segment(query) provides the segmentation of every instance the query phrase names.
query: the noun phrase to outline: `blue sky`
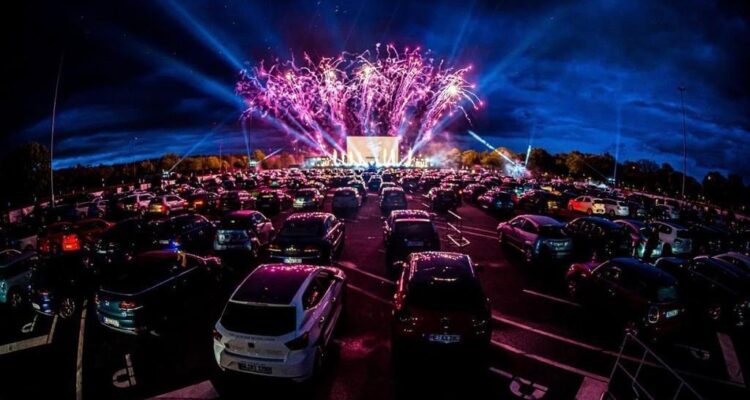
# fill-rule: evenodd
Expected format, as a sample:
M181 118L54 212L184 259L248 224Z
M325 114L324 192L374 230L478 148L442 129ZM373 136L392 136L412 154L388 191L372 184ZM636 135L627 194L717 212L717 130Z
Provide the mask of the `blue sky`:
M619 153L620 159L647 159L681 168L682 126L679 86L686 86L689 174L701 177L710 169L750 177L750 128L749 69L750 29L746 6L710 1L468 1L272 1L174 1L84 2L70 7L52 1L48 7L29 7L17 21L20 34L11 49L13 73L9 93L14 99L2 148L27 140L48 141L52 95L60 52L65 51L58 112L55 166L124 162L174 151L179 154L217 152L220 142L226 151L246 152L247 148L275 149L289 144L288 138L272 127L251 120L244 131L239 119L241 103L232 90L239 70L264 60L300 58L305 51L316 57L373 48L376 43L392 43L399 47L420 45L451 65L475 67L470 77L487 106L471 115L473 124L456 123L442 140L464 147L483 148L465 132L469 128L495 145L523 152L530 143L553 152L579 151Z

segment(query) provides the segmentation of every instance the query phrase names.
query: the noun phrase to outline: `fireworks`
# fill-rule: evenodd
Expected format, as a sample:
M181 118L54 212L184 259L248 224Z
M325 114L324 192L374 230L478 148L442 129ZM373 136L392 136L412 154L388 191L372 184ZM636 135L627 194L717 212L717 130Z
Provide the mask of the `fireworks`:
M436 64L432 58L424 58L419 48L399 52L389 44L382 53L379 43L373 52L369 50L359 54L344 53L334 58L322 58L317 64L305 53L303 66L299 66L292 60L267 66L263 63L249 71L242 71L236 90L245 100L247 108L243 114L244 119L256 114L267 119L304 142L328 154L330 149L341 152L346 136L396 136L412 148L430 139L436 129L440 129L441 123L458 111L469 121L467 107L478 108L482 103L473 91L475 85L468 83L464 76L472 67L457 69L444 66L442 61Z

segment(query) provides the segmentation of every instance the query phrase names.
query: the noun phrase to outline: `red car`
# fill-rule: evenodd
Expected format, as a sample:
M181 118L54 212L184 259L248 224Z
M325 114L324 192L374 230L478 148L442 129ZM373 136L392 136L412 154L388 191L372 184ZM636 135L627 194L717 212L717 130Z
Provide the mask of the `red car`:
M75 252L81 250L83 246L91 243L102 235L112 224L101 219L95 218L78 221L77 223L65 222L60 222L49 225L38 237L37 248L40 253L58 254Z
M407 352L425 350L432 355L435 350L457 351L462 354L481 357L487 353L491 337L491 314L489 302L483 291L474 267L469 257L464 254L448 252L421 252L410 255L408 264L402 264L403 271L398 283L393 306L392 345L394 355L401 357Z

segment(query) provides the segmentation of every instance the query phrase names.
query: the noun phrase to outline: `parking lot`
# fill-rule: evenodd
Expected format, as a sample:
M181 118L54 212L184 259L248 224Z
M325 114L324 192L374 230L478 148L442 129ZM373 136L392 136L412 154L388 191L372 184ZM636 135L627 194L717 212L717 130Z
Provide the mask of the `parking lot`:
M571 299L566 292L564 276L569 263L526 265L517 253L499 245L496 227L502 218L465 202L454 212L438 213L433 217L441 237L441 250L467 253L478 267L480 280L492 307L492 336L488 371L471 371L447 358L425 366L421 371L402 371L392 362L390 343L391 309L396 277L386 269L386 254L383 243L383 218L378 206L378 192L368 192L368 201L355 213L343 217L346 228L346 244L335 265L344 270L348 279L345 326L336 333L332 356L321 378L313 385L299 385L249 378L231 382L245 393L252 391L282 397L303 395L315 398L350 399L404 398L415 392L442 397L550 399L565 398L598 399L609 383L616 360L630 367L641 365L644 386L650 384L662 396L671 396L669 378L680 384L659 361L649 356L643 364L643 349L627 345L622 355L623 328L606 316L606 310L594 310ZM191 298L184 314L160 337L125 335L102 327L96 319L93 298L70 319L39 315L29 307L19 312L5 313L0 328L0 363L5 375L0 398L182 398L205 399L220 398L215 386L217 369L212 350L211 331L233 289L255 265L245 260L235 261L224 282L216 288ZM675 337L647 345L704 398L741 398L747 395L743 365L750 357L747 336L693 321ZM409 209L430 209L421 191L407 195ZM290 208L270 216L276 229L294 211ZM557 218L566 222L583 214L563 209ZM331 212L331 193L325 199L323 210Z

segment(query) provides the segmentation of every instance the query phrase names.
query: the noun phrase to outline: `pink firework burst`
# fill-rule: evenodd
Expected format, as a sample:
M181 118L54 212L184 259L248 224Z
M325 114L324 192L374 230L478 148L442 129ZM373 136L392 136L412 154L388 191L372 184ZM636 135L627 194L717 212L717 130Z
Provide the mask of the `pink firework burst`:
M457 69L444 66L442 61L436 64L432 58L424 58L419 48L398 52L393 45L387 45L383 53L378 43L374 52L369 50L358 54L344 53L334 58L322 58L316 63L305 53L303 66L299 66L292 60L267 66L263 63L249 71L243 71L235 89L246 100L247 108L243 114L244 119L256 114L269 119L305 142L326 152L328 146L339 150L346 136L399 136L402 141L413 145L430 139L434 129L455 112L460 112L470 122L466 107L477 108L482 105L465 76L471 67Z

